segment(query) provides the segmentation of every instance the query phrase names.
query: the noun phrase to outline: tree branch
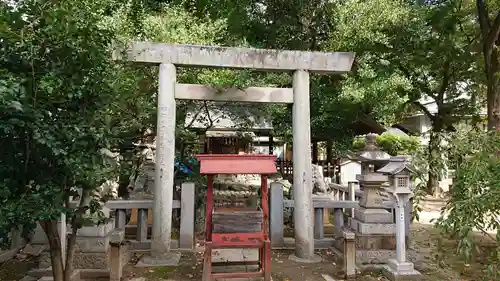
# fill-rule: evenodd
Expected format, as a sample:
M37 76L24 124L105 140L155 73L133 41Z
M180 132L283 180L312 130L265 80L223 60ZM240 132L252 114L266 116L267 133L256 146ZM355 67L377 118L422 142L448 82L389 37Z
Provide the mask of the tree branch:
M442 74L443 75L441 85L439 90L437 96L436 102L439 110L440 108L444 103L444 95L449 85L450 75L450 63L448 59L444 62Z
M423 111L425 115L429 117L432 121L433 123L436 118L435 115L430 112L423 104L418 101L414 101L410 102L412 103L418 107L419 109Z
M478 12L478 20L480 24L480 28L484 39L488 37L489 24L488 15L488 10L483 0L476 0L476 4Z
M206 106L206 103L205 103L201 106L200 106L197 112L193 117L188 125L183 128L185 129L190 128L196 120L204 107Z

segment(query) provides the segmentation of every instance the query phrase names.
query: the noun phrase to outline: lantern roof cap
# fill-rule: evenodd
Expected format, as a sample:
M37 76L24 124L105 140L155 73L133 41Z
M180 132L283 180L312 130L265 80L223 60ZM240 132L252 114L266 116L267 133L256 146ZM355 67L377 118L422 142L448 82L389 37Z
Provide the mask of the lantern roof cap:
M377 146L376 141L377 134L372 133L365 135L365 144L364 151L360 152L358 156L358 160L362 162L386 162L390 160L391 156L387 153L383 151Z
M377 170L378 173L382 173L392 175L398 174L399 173L406 169L407 170L411 173L415 173L414 167L411 165L410 160L411 162L411 157L406 155L403 155L399 156L395 156L391 157L389 163L387 164L383 167Z

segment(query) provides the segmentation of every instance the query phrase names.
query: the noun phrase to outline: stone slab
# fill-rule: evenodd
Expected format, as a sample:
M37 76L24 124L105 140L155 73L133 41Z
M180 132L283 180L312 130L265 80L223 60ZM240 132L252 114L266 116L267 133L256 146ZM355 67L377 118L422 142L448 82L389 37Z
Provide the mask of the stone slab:
M348 223L349 223L349 227L355 231L356 233L363 234L382 234L395 235L396 229L396 228L395 224L391 223L365 223L355 219L351 218L349 218Z
M74 270L71 276L69 281L79 281L80 279L80 274L79 270ZM37 280L42 281L52 281L54 280L53 276L44 276Z
M314 248L317 249L327 249L333 246L334 246L336 239L331 237L326 237L322 239L315 239L314 242ZM292 237L284 237L283 239L283 243L279 245L276 244L271 246L273 250L280 249L295 249L295 239Z
M114 229L114 220L110 220L108 223L101 225L82 227L82 228L78 230L77 234L78 236L99 237L103 237L107 236L110 231ZM71 231L70 227L67 231Z
M396 250L396 238L394 234L358 234L356 237L356 249L360 249L363 250L367 249L374 250L374 249L381 250Z
M213 250L212 253L212 262L216 262L237 261L254 261L258 260L258 249L219 249L217 250Z
M399 272L402 271L412 271L414 270L414 266L413 263L409 262L399 262L394 259L389 259L387 265L391 267L393 269Z
M383 268L382 272L385 277L392 281L414 281L412 280L418 281L423 280L423 277L421 273L414 269L405 271L406 270L399 271L395 269L388 265L384 265Z
M258 260L258 249L220 249L212 251L212 262L240 261L254 261ZM229 266L227 267L214 267L213 270L215 272L251 272L258 270L258 266ZM263 280L263 278L233 278L229 279L220 279L220 281L246 281Z
M18 281L34 281L38 280L37 278L27 275L25 276L21 279Z
M73 264L75 268L80 269L107 269L109 264L109 260L108 262L109 257L107 253L75 253Z
M393 259L396 255L396 251L390 250L361 250L357 249L356 252L356 262L360 264L383 264L387 263L389 259Z
M293 254L289 256L289 260L291 260L298 263L308 263L306 264L318 263L322 261L322 257L318 255L314 255L310 258L302 258L298 257Z
M181 257L181 253L175 252L171 252L158 256L144 255L139 261L136 265L136 267L155 267L174 266L178 266Z
M79 236L76 238L75 249L76 252L91 253L107 253L109 246L110 237L109 236L101 237L97 237L95 236L91 237L83 236Z
M388 211L385 209L369 209L359 206L355 208L354 213L354 218L362 222L373 223L393 223L393 214Z
M0 250L0 263L4 262L11 259L16 256L20 249L11 249L13 250L8 250L4 251Z
M125 58L121 49L113 51L113 59L126 59L130 61L146 63L154 63L158 64L162 63L179 65L184 66L198 66L203 67L248 69L282 71L304 70L307 71L327 73L345 73L350 71L355 57L355 53L349 52L318 52L262 49L208 46L195 45L165 44L146 42L132 42L125 50Z
M40 256L45 249L48 248L46 245L40 244L28 244L23 250L22 252L27 255L32 256L36 256L36 257Z

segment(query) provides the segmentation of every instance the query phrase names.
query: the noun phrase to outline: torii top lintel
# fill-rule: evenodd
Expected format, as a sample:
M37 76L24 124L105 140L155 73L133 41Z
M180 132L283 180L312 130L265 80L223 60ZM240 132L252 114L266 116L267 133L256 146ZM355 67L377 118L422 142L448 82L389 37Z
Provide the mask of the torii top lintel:
M227 174L255 174L268 175L277 173L276 165L275 162L277 157L273 155L248 155L226 154L204 154L200 155L196 155L196 157L200 163L200 174L208 175Z
M126 59L133 62L160 64L161 63L169 63L182 66L218 68L253 69L257 70L278 71L282 71L305 70L318 73L345 73L350 71L356 54L352 52L320 52L243 48L194 45L187 45L167 44L147 42L133 42L125 50L126 58L121 56L123 50L115 50L112 56L116 59Z

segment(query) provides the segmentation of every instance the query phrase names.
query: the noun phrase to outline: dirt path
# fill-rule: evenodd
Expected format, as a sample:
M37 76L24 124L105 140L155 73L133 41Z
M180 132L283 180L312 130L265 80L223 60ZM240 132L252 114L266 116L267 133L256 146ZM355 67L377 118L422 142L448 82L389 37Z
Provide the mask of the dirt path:
M412 229L413 239L410 247L413 251L409 258L415 263L415 268L423 274L423 281L488 281L500 279L487 279L486 267L494 262L500 265L498 262L488 258L494 249L495 242L482 237L478 236L481 241L481 254L475 257L471 263L466 265L462 260L459 255L454 252L456 241L443 239L443 252L437 253L437 242L440 234L432 225L422 224L415 224ZM326 274L338 280L342 280L341 260L329 251L318 251L324 260L320 263L314 264L300 264L287 259L293 251L278 251L273 251L272 266L273 271L272 275L274 281L325 281L322 275ZM201 253L184 254L179 268L137 269L131 263L127 268L126 281L137 277L146 277L147 281L171 280L184 281L201 280L202 264L202 258ZM379 272L375 271L359 276L357 280L366 281L388 281ZM441 267L438 261L439 256L441 261Z
M272 275L273 281L325 281L322 275L326 274L338 280L342 280L340 265L341 261L329 251L318 251L317 254L324 258L322 262L314 264L303 264L294 262L288 259L288 256L294 252L293 251L273 251L272 266ZM202 253L184 253L181 263L178 267L167 267L151 269L145 269L135 268L132 263L126 269L126 275L125 280L132 280L138 277L144 277L149 281L171 280L180 281L186 281L201 280L202 270ZM364 274L366 275L356 280L367 281L386 280L371 276L374 274Z

